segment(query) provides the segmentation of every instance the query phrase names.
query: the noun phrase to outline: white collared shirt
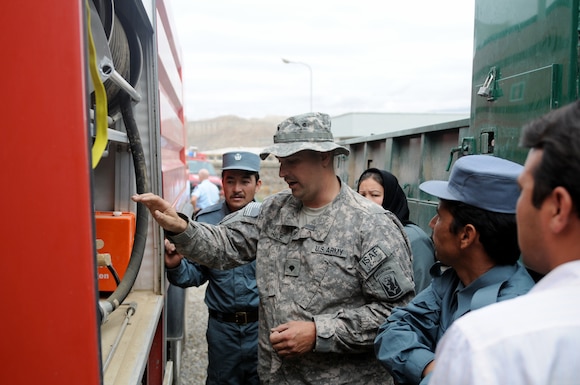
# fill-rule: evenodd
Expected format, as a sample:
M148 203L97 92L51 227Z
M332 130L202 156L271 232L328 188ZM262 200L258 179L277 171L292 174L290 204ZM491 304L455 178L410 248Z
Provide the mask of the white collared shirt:
M527 294L514 299L491 305L471 313L457 320L442 338L436 350L435 369L429 381L429 385L487 385L491 384L530 385L542 384L565 385L580 384L580 260L561 265L547 275Z

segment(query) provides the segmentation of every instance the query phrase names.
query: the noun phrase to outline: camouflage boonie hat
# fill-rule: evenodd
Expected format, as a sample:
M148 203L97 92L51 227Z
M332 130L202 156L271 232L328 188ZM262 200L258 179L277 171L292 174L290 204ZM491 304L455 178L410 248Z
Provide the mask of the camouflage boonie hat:
M278 157L287 157L297 152L305 150L311 150L319 152L325 152L334 151L335 155L341 154L348 155L350 150L335 143L330 129L331 123L330 116L323 113L308 113L288 118L280 123L274 136L274 145L266 148L259 154L262 159L266 159L270 153Z

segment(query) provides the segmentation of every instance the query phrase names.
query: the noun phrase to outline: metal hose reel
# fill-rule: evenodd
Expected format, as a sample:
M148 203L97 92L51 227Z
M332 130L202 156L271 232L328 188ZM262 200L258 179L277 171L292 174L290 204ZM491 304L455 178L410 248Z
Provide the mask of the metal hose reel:
M128 93L134 101L140 101L140 96L134 88L138 81L141 70L142 57L141 46L139 39L131 28L124 29L122 15L116 15L113 0L90 0L91 15L95 16L91 18L91 30L93 34L97 56L97 61L100 72L100 77L104 84L107 96L109 114L112 115L120 109L120 94L122 89ZM133 35L128 35L126 30L133 31ZM93 93L90 98L94 98Z

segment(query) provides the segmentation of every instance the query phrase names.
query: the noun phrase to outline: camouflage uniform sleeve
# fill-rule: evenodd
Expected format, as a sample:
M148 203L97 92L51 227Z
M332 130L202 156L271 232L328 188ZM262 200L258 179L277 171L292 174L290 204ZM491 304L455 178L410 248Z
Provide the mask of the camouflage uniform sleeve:
M374 341L380 326L390 314L395 307L404 306L415 296L412 269L412 259L409 243L401 225L390 213L373 215L374 220L364 226L364 230L360 230L362 239L361 255L357 257L358 261L357 272L360 278L362 294L366 303L359 307L345 308L334 314L325 314L313 316L317 334L315 346L315 352L360 352L372 349Z
M259 232L257 225L260 208L250 204L244 208L224 218L219 225L213 225L192 221L184 215L180 214L182 218L188 221L188 226L185 231L179 234L168 234L167 236L176 246L177 251L189 260L211 268L224 270L245 264L255 259L257 243Z

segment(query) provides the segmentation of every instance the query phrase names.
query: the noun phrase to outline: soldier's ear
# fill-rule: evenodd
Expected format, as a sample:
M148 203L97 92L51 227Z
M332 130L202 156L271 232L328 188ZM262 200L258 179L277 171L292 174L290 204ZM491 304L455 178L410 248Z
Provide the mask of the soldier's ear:
M319 153L323 167L326 168L333 164L333 152L322 152L324 153Z

